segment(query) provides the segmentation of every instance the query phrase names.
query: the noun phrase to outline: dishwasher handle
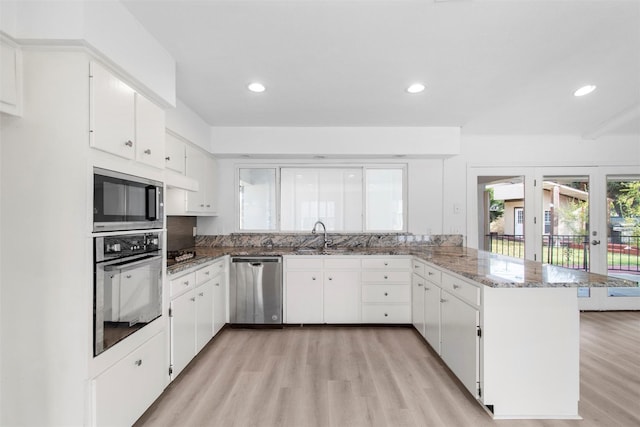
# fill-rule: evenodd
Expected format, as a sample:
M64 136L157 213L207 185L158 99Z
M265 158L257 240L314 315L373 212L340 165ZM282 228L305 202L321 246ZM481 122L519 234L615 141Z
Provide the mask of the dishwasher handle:
M235 257L231 259L231 263L249 263L252 265L263 263L281 263L281 257L268 257L270 258L264 257Z

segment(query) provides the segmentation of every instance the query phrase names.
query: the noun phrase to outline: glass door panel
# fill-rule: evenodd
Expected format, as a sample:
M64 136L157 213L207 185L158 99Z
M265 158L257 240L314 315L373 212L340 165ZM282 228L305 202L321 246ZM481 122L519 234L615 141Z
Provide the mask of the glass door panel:
M589 205L590 189L588 176L544 176L542 180L542 199L539 225L542 238L542 255L541 262L573 269L590 271L590 251L589 232L590 218Z
M607 274L613 276L640 282L640 176L607 176ZM609 288L607 294L611 297L640 296L640 288Z
M495 253L521 258L525 258L525 189L523 176L478 176L477 180L478 190L478 229L481 234L481 249Z

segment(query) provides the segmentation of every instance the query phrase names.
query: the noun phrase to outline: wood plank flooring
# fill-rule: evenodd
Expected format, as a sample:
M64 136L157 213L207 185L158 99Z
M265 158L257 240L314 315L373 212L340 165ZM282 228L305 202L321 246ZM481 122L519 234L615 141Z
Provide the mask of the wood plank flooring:
M640 426L640 312L593 312L581 314L581 389L580 414L584 420L514 420L494 421L466 391L413 329L386 327L310 327L275 330L227 329L214 339L137 422L135 426L338 426L542 426L546 427L565 426L587 427L598 426Z

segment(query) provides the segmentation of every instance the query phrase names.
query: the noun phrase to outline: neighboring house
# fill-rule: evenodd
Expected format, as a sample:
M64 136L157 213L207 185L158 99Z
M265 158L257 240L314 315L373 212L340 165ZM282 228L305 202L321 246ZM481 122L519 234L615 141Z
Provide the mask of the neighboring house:
M562 220L561 213L571 209L572 204L583 205L588 202L589 194L584 191L550 181L544 181L543 186L544 234L566 235L575 234L575 230L579 230L584 228L579 219L584 217L574 210L575 215L573 220L568 219ZM524 187L522 183L501 183L486 187L494 190L493 199L504 201L504 227L503 234L524 235ZM557 220L554 226L553 221L554 214Z

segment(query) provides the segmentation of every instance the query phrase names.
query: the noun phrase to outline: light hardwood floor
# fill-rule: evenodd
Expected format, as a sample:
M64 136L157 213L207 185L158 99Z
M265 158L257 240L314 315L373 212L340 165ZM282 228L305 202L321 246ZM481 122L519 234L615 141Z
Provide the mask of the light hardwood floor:
M640 312L581 313L581 398L579 406L583 420L546 420L494 421L467 392L413 329L386 327L311 327L268 330L227 329L214 339L138 421L135 426L384 426L559 426L640 426Z

